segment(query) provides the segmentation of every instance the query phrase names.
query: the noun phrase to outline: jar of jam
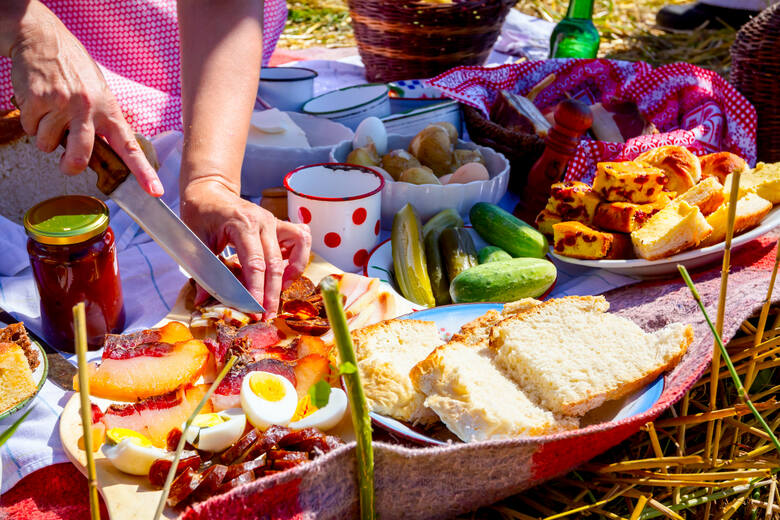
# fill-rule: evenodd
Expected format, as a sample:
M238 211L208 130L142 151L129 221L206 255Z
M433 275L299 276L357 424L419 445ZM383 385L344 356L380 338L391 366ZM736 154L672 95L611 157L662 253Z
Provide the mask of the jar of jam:
M29 210L24 217L24 225L29 238L27 247L40 298L40 307L44 336L50 343L59 349L71 352L75 350L72 307L82 300L85 304L87 338L89 349L99 349L103 344L105 334L121 332L125 321L122 291L113 232L109 225L108 207L100 199L78 195L67 195L43 201Z

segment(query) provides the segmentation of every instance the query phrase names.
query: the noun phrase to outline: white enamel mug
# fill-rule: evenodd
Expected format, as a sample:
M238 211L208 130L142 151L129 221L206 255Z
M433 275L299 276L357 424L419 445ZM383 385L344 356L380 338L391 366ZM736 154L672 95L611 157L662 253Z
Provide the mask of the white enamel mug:
M262 67L258 90L258 95L272 107L285 111L299 112L305 103L313 97L314 80L318 75L316 71L300 67Z
M385 181L378 172L365 167L341 163L327 163L301 167L288 173L283 181L288 193L287 201L289 218L292 222L309 224L312 236L312 250L326 260L344 271L355 272L361 270L367 261L369 253L377 245L381 226L381 192Z

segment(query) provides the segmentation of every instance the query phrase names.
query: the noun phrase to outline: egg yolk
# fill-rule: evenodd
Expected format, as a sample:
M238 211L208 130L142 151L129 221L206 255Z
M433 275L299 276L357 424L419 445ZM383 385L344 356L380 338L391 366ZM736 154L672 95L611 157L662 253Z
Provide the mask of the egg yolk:
M105 433L108 440L115 444L117 444L126 439L130 439L132 443L142 447L151 447L152 443L148 438L141 434L132 430L125 428L111 428Z
M306 395L305 397L299 400L297 405L296 410L290 422L294 422L302 419L314 413L318 408L311 403L311 399L309 395Z
M210 413L206 414L201 414L195 417L191 425L201 428L206 428L216 426L226 421L222 416L216 413Z
M282 383L271 374L258 373L253 375L250 381L250 388L255 394L267 401L274 402L280 401L285 395L285 389Z

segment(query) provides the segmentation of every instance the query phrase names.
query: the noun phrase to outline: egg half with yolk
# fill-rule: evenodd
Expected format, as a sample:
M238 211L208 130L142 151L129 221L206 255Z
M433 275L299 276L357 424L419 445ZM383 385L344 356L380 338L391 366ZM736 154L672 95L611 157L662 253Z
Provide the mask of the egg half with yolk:
M260 371L254 371L247 374L242 381L240 396L241 407L250 423L261 430L265 430L272 425L287 426L296 411L298 400L296 390L292 383L287 379L277 374Z
M246 417L241 409L233 408L223 411L197 415L193 420L185 435L186 440L197 449L209 452L219 452L228 448L238 441L244 432L246 424Z
M102 446L102 452L115 468L125 473L133 475L148 475L151 465L158 459L173 460L173 453L154 446L148 438L141 434L132 430L124 428L111 428L106 433L106 442Z

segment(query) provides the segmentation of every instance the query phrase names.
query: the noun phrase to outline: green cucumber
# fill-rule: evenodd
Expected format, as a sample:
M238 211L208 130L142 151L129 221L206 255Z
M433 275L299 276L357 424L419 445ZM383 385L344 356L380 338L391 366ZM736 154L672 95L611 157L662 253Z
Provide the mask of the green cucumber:
M536 229L494 204L481 202L474 205L470 211L471 224L481 237L491 244L502 248L513 257L523 257L542 258L548 253L549 245L546 237Z
M436 230L440 232L444 229L451 227L462 227L464 223L458 212L453 209L449 208L436 214L426 222L422 229L422 233L423 237L427 236L432 230Z
M447 276L439 245L440 230L434 229L425 235L424 241L425 255L427 264L427 268L433 294L436 305L445 305L451 303L449 292L449 280Z
M479 250L478 255L478 259L480 264L492 262L512 259L511 255L499 247L490 245L486 246Z
M439 238L439 244L449 280L452 280L462 272L474 266L478 265L477 253L471 236L466 228L458 227L453 228L447 228L442 231Z
M533 258L517 258L513 259L486 263L465 270L451 281L450 290L452 301L456 303L477 302L509 302L524 298L537 298L544 294L553 284L557 275L556 267L549 260Z

